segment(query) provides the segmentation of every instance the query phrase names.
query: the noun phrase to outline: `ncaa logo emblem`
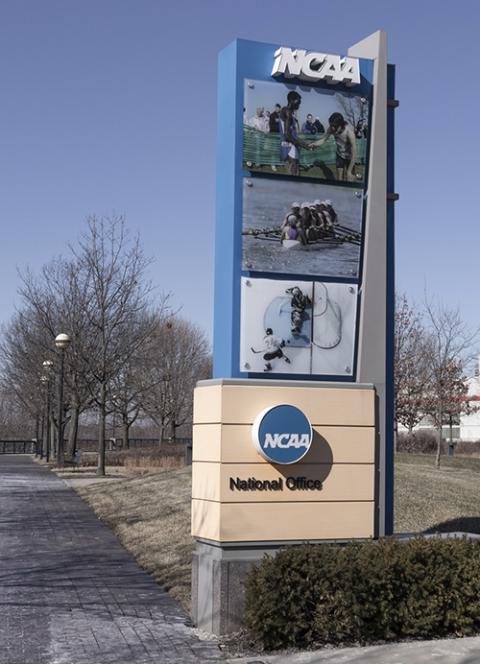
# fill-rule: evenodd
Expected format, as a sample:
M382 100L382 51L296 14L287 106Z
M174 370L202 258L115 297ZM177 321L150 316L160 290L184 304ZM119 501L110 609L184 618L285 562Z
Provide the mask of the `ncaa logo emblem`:
M276 464L292 464L301 460L309 451L312 441L313 434L311 425L305 414L299 408L289 405L283 404L264 409L255 419L252 429L252 437L255 448L266 460Z

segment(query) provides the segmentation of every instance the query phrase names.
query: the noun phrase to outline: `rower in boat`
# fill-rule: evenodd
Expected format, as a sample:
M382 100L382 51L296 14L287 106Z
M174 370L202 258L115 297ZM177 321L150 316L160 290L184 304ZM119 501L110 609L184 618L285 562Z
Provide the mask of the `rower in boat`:
M314 219L311 210L309 202L303 202L300 209L300 227L303 232L304 244L314 241L316 238L316 233L314 225Z
M315 211L322 221L322 226L324 230L333 230L334 222L337 218L336 212L331 205L330 208L326 205L326 201L321 201L317 199L314 203L315 207Z
M294 214L289 215L284 223L281 237L282 241L297 241L299 235L297 227L297 219Z
M333 224L337 224L338 222L338 216L334 208L333 209L332 201L328 199L322 202L325 206Z
M286 227L288 218L293 215L295 217L297 225L299 224L300 220L300 203L295 201L291 204L291 209L287 214L284 219L280 228L280 229L283 233L284 228Z

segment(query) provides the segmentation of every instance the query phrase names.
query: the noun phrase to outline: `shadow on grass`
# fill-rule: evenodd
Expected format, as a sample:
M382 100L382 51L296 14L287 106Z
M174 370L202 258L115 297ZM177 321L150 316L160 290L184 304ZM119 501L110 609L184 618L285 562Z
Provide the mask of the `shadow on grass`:
M478 517L460 517L452 519L436 524L425 530L423 532L427 534L436 533L465 532L467 533L480 534L480 516Z

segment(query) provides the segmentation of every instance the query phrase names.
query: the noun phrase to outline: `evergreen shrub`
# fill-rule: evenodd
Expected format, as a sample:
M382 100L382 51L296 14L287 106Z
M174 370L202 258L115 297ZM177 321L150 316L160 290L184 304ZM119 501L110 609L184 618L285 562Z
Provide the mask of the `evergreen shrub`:
M246 581L246 625L251 635L262 643L265 649L309 646L330 643L363 643L411 638L431 638L451 635L464 636L480 632L480 542L463 539L418 538L408 541L389 539L360 544L336 545L303 545L282 550L274 557L266 557L250 571Z
M405 433L399 433L397 436L397 443L396 450L401 453L405 452L409 453L426 454L431 454L437 451L437 439L435 434L431 431L418 431L411 434ZM442 451L446 453L446 447L444 443L442 446Z

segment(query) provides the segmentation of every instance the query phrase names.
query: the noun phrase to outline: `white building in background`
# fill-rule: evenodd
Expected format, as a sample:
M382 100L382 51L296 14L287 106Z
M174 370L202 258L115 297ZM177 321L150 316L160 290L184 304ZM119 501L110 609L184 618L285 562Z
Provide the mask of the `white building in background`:
M477 368L473 377L467 379L468 392L468 396L471 406L479 406L476 411L468 415L461 415L460 420L460 439L463 441L467 441L471 442L476 441L480 441L480 358L479 356Z

